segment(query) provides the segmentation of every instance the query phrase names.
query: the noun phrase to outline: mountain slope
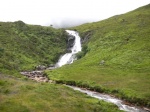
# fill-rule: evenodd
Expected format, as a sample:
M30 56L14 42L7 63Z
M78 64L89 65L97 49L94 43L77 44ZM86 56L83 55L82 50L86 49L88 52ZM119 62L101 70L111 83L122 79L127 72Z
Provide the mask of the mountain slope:
M15 111L23 112L45 112L49 111L56 112L91 112L95 111L96 112L101 111L122 112L115 105L107 103L106 102L97 100L87 96L79 92L73 90L63 85L59 85L47 83L38 83L20 75L19 71L31 70L36 66L40 64L45 65L54 64L58 59L60 55L66 51L66 32L62 29L55 29L50 27L36 26L24 24L21 20L13 23L8 23L0 22L0 112L17 112Z
M108 103L103 101L100 101L97 99L92 98L81 93L77 91L75 91L63 85L59 85L47 83L39 83L21 78L11 77L13 76L4 75L0 74L0 111L3 112L17 112L15 111L24 112L49 112L47 111L54 112L93 112L93 111L97 112L101 111L118 112L123 112L120 110L118 110L117 106Z
M51 71L47 71L49 78L65 83L81 86L93 88L97 89L97 91L109 93L114 94L118 97L125 99L132 103L139 105L143 105L149 107L150 107L150 47L150 18L149 20L150 14L150 3L149 5L142 7L138 9L125 14L115 16L99 22L91 23L72 28L70 29L76 29L80 33L84 43L83 45L84 47L83 51L79 54L81 58L71 65L67 65L61 68Z
M51 27L46 27L35 25L28 25L24 23L22 21L18 21L13 23L7 22L8 23L0 22L0 71L3 73L8 73L15 70L19 71L24 70L32 69L36 66L40 64L46 65L55 63L58 59L59 55L64 52L65 52L66 46L66 34L64 30L60 29L55 29Z

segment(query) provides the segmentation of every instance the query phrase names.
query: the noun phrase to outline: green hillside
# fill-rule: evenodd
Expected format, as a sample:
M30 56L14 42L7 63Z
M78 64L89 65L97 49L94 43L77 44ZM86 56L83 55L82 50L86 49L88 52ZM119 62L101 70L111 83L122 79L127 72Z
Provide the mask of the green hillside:
M54 64L58 59L60 55L61 54L65 52L66 46L66 35L65 31L61 29L57 29L57 30L51 27L46 27L35 25L28 25L21 21L18 21L13 23L9 22L0 22L0 72L5 73L9 73L10 75L10 72L15 70L17 71L33 69L36 66L40 64L45 65Z
M48 66L50 64L54 64L58 59L60 55L66 51L66 32L62 29L55 29L51 27L47 27L31 25L24 24L21 20L13 23L7 22L0 22L0 112L97 112L102 111L121 112L115 105L107 103L106 102L97 100L87 96L77 91L73 91L72 89L67 87L63 85L52 84L48 83L38 83L20 75L20 71L32 70L35 66L39 65L44 65Z
M39 83L32 81L18 78L10 76L8 76L0 74L0 112L101 112L123 112L119 110L118 110L117 106L108 103L103 101L100 101L96 99L90 97L77 91L75 91L63 85L59 85L46 83Z
M70 29L76 29L80 34L82 39L85 40L83 44L83 50L77 56L81 58L71 65L67 65L61 68L51 71L47 71L47 73L51 79L55 80L59 83L65 83L85 87L101 92L109 93L126 100L137 105L142 105L150 107L150 3L149 5L142 7L138 9L125 14L115 16L99 22L91 23L86 24L72 28Z
M64 83L78 86L90 89L95 91L107 93L115 96L137 105L144 106L150 108L150 18L150 4L125 14L115 16L102 21L86 24L71 28L72 30L76 30L80 33L82 40L82 51L77 54L78 60L73 63L54 70L49 70L45 71L49 78L56 81L56 83ZM35 25L28 25L21 21L15 22L0 22L0 111L3 112L49 112L101 112L120 112L116 106L112 104L92 98L86 95L65 86L61 84L39 83L28 79L19 74L20 71L33 70L36 65L47 65L56 63L60 55L66 51L66 34L64 29L55 29L51 27L47 27Z

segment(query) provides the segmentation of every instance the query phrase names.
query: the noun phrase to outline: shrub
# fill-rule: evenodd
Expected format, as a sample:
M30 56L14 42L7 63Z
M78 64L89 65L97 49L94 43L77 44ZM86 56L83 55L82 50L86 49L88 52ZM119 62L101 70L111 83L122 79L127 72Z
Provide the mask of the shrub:
M83 45L82 50L83 51L78 52L76 55L77 59L79 59L85 56L86 54L89 50L87 46L88 45Z

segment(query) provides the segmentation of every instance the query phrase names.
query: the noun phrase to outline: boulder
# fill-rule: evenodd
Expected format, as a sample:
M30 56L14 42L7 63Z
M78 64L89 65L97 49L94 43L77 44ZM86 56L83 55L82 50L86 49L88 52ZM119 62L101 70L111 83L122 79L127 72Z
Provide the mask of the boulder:
M33 71L29 72L21 72L21 74L29 78L29 79L34 80L38 82L49 82L49 81L48 77L44 75L43 71Z
M45 70L46 68L47 67L43 65L39 65L34 68L37 70Z
M100 62L100 65L104 65L105 63L104 59L103 61L102 59Z

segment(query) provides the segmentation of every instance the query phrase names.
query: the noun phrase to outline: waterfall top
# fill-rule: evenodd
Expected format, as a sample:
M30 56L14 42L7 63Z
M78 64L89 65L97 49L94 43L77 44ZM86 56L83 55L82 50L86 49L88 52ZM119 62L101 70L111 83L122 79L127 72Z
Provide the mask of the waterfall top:
M80 37L78 33L78 32L70 30L66 30L66 31L68 34L69 35L76 37L75 38L73 47L71 49L71 53L67 53L60 57L60 58L57 64L56 63L56 67L60 67L66 64L70 64L74 62L73 61L76 59L75 54L79 52L80 50L81 52L81 42Z
M81 51L81 42L80 37L78 33L79 32L68 30L65 31L70 35L74 36L75 37L75 41L74 45L71 50L73 52L71 53L76 53L80 51Z

